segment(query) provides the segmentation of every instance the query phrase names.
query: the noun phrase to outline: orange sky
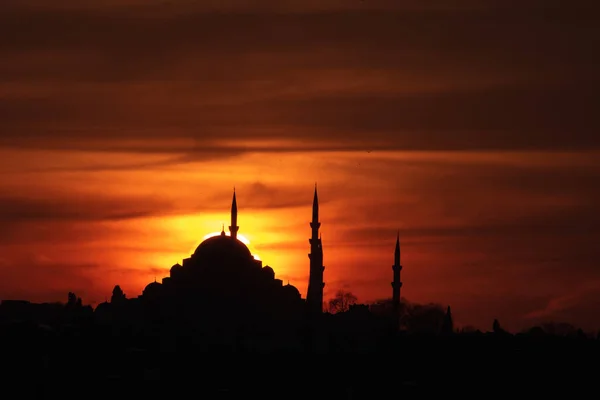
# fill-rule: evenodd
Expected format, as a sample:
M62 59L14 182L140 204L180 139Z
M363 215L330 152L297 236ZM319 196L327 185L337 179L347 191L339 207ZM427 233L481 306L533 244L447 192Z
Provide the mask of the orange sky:
M566 321L589 328L600 328L599 213L598 76L592 51L599 29L579 1L560 11L545 1L544 18L539 15L541 1L525 0L517 8L492 0L473 2L435 2L425 8L415 1L223 2L87 1L8 1L0 21L0 298L25 298L37 301L65 300L67 291L75 291L87 304L105 300L116 283L131 297L138 295L146 283L167 275L170 267L189 255L204 236L227 225L233 185L238 195L240 233L250 240L250 248L283 279L306 293L312 193L318 181L325 262L326 297L339 288L351 289L363 302L390 296L395 235L398 228L402 237L403 295L412 301L451 304L457 322L489 328L494 317L513 330L544 320Z

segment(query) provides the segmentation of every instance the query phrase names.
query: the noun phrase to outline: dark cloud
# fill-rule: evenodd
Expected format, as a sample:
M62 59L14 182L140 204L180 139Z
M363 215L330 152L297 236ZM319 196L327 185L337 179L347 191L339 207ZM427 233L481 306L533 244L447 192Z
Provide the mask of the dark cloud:
M131 275L156 276L157 281L160 281L162 277L169 274L169 270L171 266L166 266L163 268L154 267L150 266L143 268L134 268L119 266L121 267L115 267L103 269L106 273L110 273L127 275Z
M595 330L600 326L600 318L589 318L597 314L597 310L600 309L600 299L598 295L600 292L600 281L588 281L587 283L575 288L553 296L544 304L526 314L523 318L531 324L539 324L545 322L552 321L572 323L576 326L584 329Z
M512 332L518 332L525 328L528 328L534 325L533 321L525 317L527 313L532 312L545 305L551 297L547 295L540 295L531 293L513 293L509 296L495 296L489 293L478 295L474 295L467 301L459 296L453 297L451 304L453 315L456 323L461 324L465 323L472 324L483 331L492 331L493 319L498 319L502 327Z
M495 2L482 5L419 7L405 3L398 8L385 2L386 11L353 11L336 6L325 12L289 12L284 14L180 12L146 19L130 13L124 8L73 7L35 12L35 7L4 13L0 20L0 71L4 80L17 85L0 100L3 144L65 146L74 142L88 149L117 147L129 138L147 142L133 149L162 148L166 151L186 152L185 146L170 146L165 136L195 140L199 148L211 151L221 148L223 139L297 139L299 135L318 149L326 138L326 147L360 148L366 145L396 149L597 148L597 80L593 48L598 34L592 15L575 3L561 10L545 5L542 14L539 2L524 2L515 10ZM314 79L327 72L356 73L341 86L327 87L327 79L314 87ZM53 91L19 93L18 82L55 84ZM365 76L378 76L385 84L353 87L353 82L361 83ZM418 85L433 81L433 88L412 90L416 78ZM252 150L240 144L224 153ZM131 82L144 82L145 89L128 87ZM475 83L484 77L487 83Z
M131 220L152 217L228 210L232 192L203 192L199 188L200 192L197 197L182 197L174 193L163 193L160 197L155 194L125 196L88 193L43 193L32 197L27 195L15 196L6 195L0 196L0 220L2 224L0 231L0 239L5 243L17 241L35 241L35 238L61 241L75 239L82 241L86 238L103 232L107 234L105 227L99 229L78 224ZM251 184L239 186L238 205L242 210L295 208L301 206L309 207L312 202L312 189L266 184L258 181ZM119 230L109 232L113 235L118 234ZM58 230L54 235L52 229ZM127 233L122 229L121 234Z
M313 192L311 187L300 187L293 185L273 184L256 181L246 185L236 186L238 210L255 210L274 209L306 207L308 211L312 204ZM216 209L223 210L224 199L231 198L233 189L229 192L221 191L217 192L207 200L205 208L210 209ZM325 204L329 201L324 200L320 203Z
M94 276L100 266L92 263L68 264L47 260L42 257L31 256L4 259L0 260L0 268L3 277L0 283L0 299L26 299L40 302L61 300L66 301L68 292L75 291L77 295L83 298L87 297L95 287Z
M427 227L434 227L442 234L460 234L453 230L473 227L473 235L507 234L520 230L524 233L554 232L563 235L598 232L595 226L599 215L595 207L600 200L600 192L596 183L600 177L600 170L596 165L585 162L558 160L554 166L552 154L545 156L545 164L537 164L533 154L530 164L526 155L517 155L519 161L511 162L508 154L502 163L471 160L461 160L460 153L443 162L434 160L421 163L406 163L401 159L364 161L365 166L357 169L354 176L362 179L374 179L377 170L398 171L387 176L376 177L391 195L380 200L377 207L357 202L352 208L352 216L338 209L335 216L330 216L332 222L348 224L360 228L370 223L382 230L408 229L416 234L436 234ZM362 190L357 186L357 196ZM342 196L349 194L341 191Z
M171 253L175 254L181 252L181 246L164 242L156 243L153 239L158 235L167 235L172 232L152 230L138 225L115 224L111 223L107 224L105 220L95 220L83 219L75 221L71 220L47 219L45 220L20 220L4 221L0 229L0 246L5 246L4 252L9 253L16 248L26 248L39 249L40 245L46 248L60 248L85 256L86 251L104 251L109 247L111 252L120 253L136 254ZM65 254L65 258L71 258L71 254ZM132 236L139 239L131 242Z
M124 290L129 297L136 297L141 291L145 285L140 286L140 278L147 278L149 284L155 277L159 280L168 274L168 270L149 266L142 268L133 268L121 265L103 265L95 263L78 263L58 262L37 254L37 250L33 248L30 252L8 258L0 258L0 268L3 278L0 282L0 299L25 299L36 302L59 301L66 301L68 292L74 292L83 299L85 304L94 304L109 296L115 284L121 283Z
M113 221L140 218L156 215L160 215L173 210L169 203L158 200L154 197L134 198L107 197L100 195L78 195L74 193L72 196L35 198L31 197L13 197L5 195L0 198L0 220L4 222L19 221L36 221L40 222L47 221Z
M129 171L151 169L155 169L159 168L185 164L193 161L191 159L182 157L171 157L167 159L158 161L136 162L118 164L104 163L88 164L69 167L55 167L51 166L41 167L35 167L19 168L18 173L29 173L34 174L45 173L68 172L83 172L116 171ZM199 156L195 161L202 160L207 161L218 157L218 155L214 153L209 153L206 158Z

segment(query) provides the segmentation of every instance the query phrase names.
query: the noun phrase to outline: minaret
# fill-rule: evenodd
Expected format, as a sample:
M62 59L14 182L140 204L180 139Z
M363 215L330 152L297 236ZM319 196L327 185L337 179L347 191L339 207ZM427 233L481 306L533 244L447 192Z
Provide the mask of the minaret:
M323 281L323 273L325 268L323 265L323 254L321 240L319 233L320 224L319 219L319 207L316 183L315 185L312 215L312 221L310 224L312 230L312 234L309 240L311 250L309 256L310 262L309 281L306 301L310 311L316 313L321 313L323 306L323 289L325 285Z
M237 204L236 197L235 188L234 188L232 204L231 209L231 225L229 226L230 236L235 239L237 239L237 233L239 229L237 225Z
M393 288L393 298L392 296L393 303L393 307L395 315L398 315L400 308L400 290L402 286L402 283L400 279L400 272L402 269L400 262L400 250L399 231L398 231L396 244L394 256L395 261L392 267L393 273L393 281L391 284Z

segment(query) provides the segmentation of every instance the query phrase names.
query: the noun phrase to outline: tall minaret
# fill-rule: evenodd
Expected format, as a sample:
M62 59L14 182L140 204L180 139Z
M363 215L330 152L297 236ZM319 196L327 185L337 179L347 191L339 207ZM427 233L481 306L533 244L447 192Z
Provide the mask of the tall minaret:
M399 313L400 307L400 290L402 286L402 283L400 279L400 272L402 269L400 262L400 250L399 231L398 231L396 244L394 256L395 261L392 267L393 273L393 281L391 284L393 288L393 308L396 315Z
M231 224L229 227L230 234L232 238L237 239L237 233L239 229L237 225L237 204L236 199L235 188L234 188L232 204L231 209Z
M315 186L312 215L312 221L310 225L312 229L312 234L309 240L311 248L309 256L310 261L309 282L306 302L310 311L321 314L323 306L323 289L325 285L323 281L323 273L325 268L323 265L323 254L321 240L319 233L320 224L319 219L319 207L316 183Z

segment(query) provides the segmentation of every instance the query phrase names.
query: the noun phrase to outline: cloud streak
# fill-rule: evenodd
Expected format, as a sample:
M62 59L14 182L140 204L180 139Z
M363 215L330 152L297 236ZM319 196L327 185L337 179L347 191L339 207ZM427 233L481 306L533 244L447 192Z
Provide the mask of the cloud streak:
M36 4L29 8L5 13L0 25L1 76L13 86L0 100L3 145L115 150L121 146L131 151L187 152L192 141L196 158L215 151L230 155L266 149L245 142L277 139L281 144L270 149L275 152L297 145L298 137L309 144L306 149L354 149L379 148L414 150L547 149L598 149L596 108L598 83L591 54L593 39L591 21L577 4L557 15L546 7L544 20L531 13L502 12L495 1L481 5L424 7L405 2L399 7L383 1L384 11L349 10L340 3L331 4L328 11L302 13L303 5L286 3L291 11L284 14L256 13L213 13L210 6L200 12L190 3L180 3L180 12L157 18L132 18L126 8L106 3L93 3L85 7L63 6L53 11ZM541 6L534 2L520 6L522 12Z

